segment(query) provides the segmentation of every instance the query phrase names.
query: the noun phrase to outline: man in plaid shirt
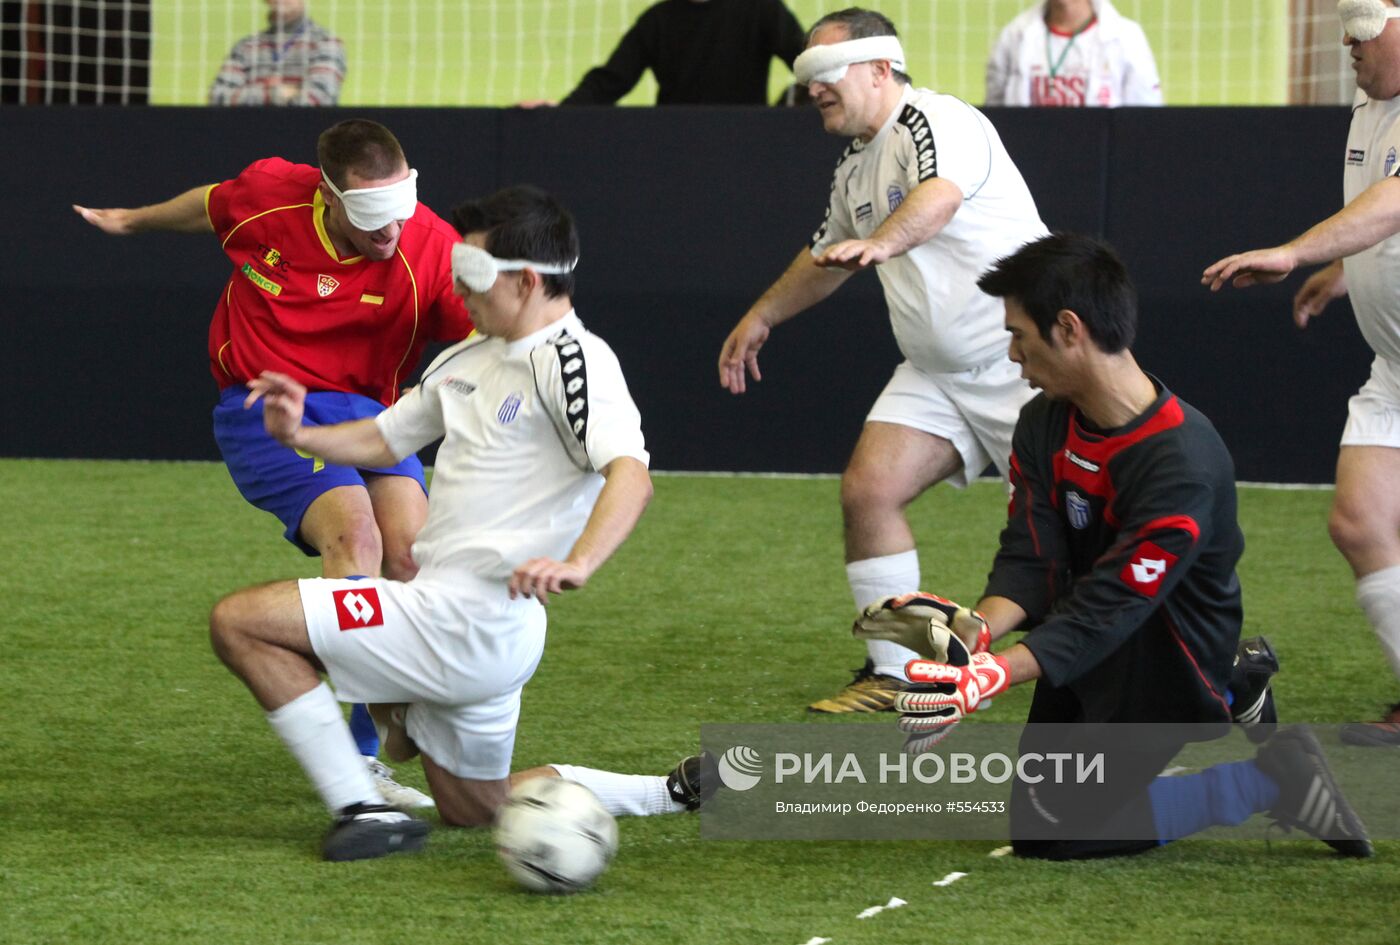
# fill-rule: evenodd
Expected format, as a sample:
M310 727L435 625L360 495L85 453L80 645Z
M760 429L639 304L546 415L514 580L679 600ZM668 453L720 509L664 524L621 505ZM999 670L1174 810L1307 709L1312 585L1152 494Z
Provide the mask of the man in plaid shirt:
M239 40L227 57L210 91L210 105L336 105L346 69L344 46L340 39L306 16L306 0L268 0L269 29Z

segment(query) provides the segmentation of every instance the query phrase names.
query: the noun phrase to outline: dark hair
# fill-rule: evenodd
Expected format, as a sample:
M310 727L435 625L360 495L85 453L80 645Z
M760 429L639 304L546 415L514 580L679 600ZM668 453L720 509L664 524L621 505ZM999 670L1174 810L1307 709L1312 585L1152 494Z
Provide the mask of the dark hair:
M1128 350L1135 338L1137 323L1137 293L1124 264L1109 245L1091 237L1069 233L1055 233L1027 244L1013 254L999 260L978 279L978 287L992 297L1014 299L1035 323L1042 337L1053 344L1051 329L1060 310L1071 310L1081 319L1098 348L1107 354Z
M899 37L892 21L881 13L856 7L852 7L825 15L813 24L807 35L808 44L819 28L829 25L840 25L846 28L848 39L858 39L879 36L888 36ZM893 69L893 75L900 84L910 84L910 78L907 73Z
M570 264L579 257L579 240L574 218L558 201L539 188L527 184L507 188L475 201L467 201L453 209L452 223L462 235L480 232L485 234L485 250L497 258L526 260L541 263ZM574 273L540 274L547 298L573 295L575 284Z
M351 119L335 124L320 134L317 144L317 155L321 170L337 188L345 189L347 172L352 171L365 180L379 180L391 176L405 167L407 162L400 143L386 127L376 122L364 119Z

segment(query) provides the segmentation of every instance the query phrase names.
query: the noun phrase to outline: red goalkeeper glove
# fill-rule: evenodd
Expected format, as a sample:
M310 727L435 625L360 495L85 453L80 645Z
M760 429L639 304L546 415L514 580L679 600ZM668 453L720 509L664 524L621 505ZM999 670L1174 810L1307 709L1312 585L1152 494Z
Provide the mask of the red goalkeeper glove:
M947 736L955 725L981 705L1010 686L1010 668L1006 658L990 653L976 653L966 667L919 660L910 660L904 670L912 685L895 697L893 709L900 714L899 729L911 736L906 745L906 751L920 752L937 743Z

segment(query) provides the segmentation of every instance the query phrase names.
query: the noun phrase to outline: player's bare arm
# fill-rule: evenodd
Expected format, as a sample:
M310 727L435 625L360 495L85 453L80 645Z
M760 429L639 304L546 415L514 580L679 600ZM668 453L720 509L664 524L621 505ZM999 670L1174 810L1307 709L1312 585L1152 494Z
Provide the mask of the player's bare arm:
M614 460L601 470L605 483L586 525L564 561L547 558L530 559L517 567L508 583L511 597L532 596L547 604L549 595L583 587L592 575L616 550L630 534L652 497L653 489L647 467L634 457L623 456Z
M393 466L403 459L390 450L373 418L368 418L325 426L302 426L306 388L288 376L274 372L264 372L248 384L250 391L244 403L246 409L260 400L264 403L264 425L270 435L284 445L338 465L372 468Z
M205 198L211 185L200 185L162 203L132 209L122 208L94 209L74 204L73 208L83 219L104 232L113 235L127 235L140 232L159 230L194 233L212 233L213 229L206 211Z
M766 341L772 328L828 297L849 277L850 273L839 269L824 269L818 266L809 250L802 249L779 279L763 293L731 332L723 344L718 363L720 385L733 394L744 394L748 375L760 382L761 376L757 358L758 351Z
M1228 256L1205 269L1201 281L1215 291L1228 282L1238 288L1278 282L1298 267L1332 262L1369 248L1400 231L1400 180L1390 177L1375 183L1339 212L1319 223L1298 237L1280 246Z
M842 241L828 247L815 261L820 267L835 267L855 271L882 263L930 240L947 225L962 205L963 193L955 184L940 178L932 178L919 184L896 210L867 239Z

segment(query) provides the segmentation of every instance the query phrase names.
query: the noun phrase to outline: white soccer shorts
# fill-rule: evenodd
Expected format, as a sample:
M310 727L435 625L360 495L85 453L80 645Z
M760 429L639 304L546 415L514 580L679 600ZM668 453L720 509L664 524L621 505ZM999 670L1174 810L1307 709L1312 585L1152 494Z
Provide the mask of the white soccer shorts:
M1004 479L1008 474L1013 432L1022 407L1035 393L1021 376L1019 366L1004 358L989 364L963 372L939 374L925 373L907 361L900 363L865 419L905 426L949 440L962 458L964 467L946 481L962 489L992 462Z
M1341 446L1375 446L1400 448L1400 365L1394 364L1378 355L1373 362L1370 378L1349 401L1347 422L1341 440Z
M423 752L452 774L471 780L495 780L509 776L522 685L533 675L543 651L546 621L544 608L532 597L511 601L504 585L455 575L451 584L419 580L407 583L381 579L303 579L298 584L312 649L323 664L341 702L410 703L406 719L407 731Z

